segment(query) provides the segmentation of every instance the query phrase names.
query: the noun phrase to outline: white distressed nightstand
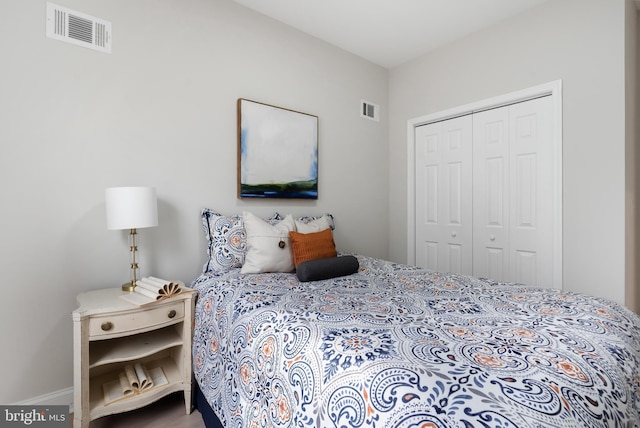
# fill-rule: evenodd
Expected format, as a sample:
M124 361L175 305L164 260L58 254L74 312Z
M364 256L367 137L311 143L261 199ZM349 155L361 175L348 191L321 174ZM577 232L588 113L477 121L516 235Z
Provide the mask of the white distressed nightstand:
M191 413L192 399L192 376L191 355L194 290L184 288L186 292L177 296L141 307L129 303L118 297L124 293L119 287L82 293L77 296L79 307L73 312L74 340L74 428L87 428L91 420L104 416L140 408L176 391L184 391L186 414ZM168 381L166 385L158 386L142 393L105 405L103 390L104 384L118 379L125 366L140 363L149 369L160 366Z

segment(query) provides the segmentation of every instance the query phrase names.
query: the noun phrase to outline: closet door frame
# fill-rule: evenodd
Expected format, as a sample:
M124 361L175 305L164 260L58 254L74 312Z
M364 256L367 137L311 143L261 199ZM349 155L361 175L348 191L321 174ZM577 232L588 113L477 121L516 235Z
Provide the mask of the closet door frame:
M553 164L551 169L554 185L553 196L553 261L553 283L548 286L557 289L562 289L563 278L562 271L562 80L557 80L551 82L457 107L408 120L407 125L408 162L407 167L408 174L407 181L408 196L407 217L407 263L412 265L416 264L416 241L415 237L416 225L415 213L416 207L415 168L416 127L461 116L508 105L544 96L552 96L552 128Z

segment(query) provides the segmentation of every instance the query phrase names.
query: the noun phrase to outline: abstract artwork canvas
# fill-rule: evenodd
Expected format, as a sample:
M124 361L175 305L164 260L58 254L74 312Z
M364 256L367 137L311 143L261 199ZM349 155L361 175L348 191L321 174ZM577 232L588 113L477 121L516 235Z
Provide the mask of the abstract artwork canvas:
M238 197L243 198L293 198L318 199L318 116L307 114L245 99L238 99Z

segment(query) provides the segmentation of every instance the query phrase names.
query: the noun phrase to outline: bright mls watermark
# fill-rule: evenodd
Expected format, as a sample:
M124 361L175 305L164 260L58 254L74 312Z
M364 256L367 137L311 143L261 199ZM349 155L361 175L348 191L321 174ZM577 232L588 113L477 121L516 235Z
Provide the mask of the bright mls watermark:
M42 406L34 406L14 405L4 406L0 405L0 428L23 427L50 428L67 428L70 426L69 417L69 406L60 405Z

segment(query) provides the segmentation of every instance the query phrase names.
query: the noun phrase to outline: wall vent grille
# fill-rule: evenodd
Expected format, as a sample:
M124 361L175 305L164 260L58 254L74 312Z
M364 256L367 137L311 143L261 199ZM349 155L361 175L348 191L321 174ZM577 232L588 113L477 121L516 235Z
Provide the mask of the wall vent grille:
M111 22L93 17L89 15L71 10L51 3L47 3L47 26L46 28L47 36L54 39L96 50L106 53L111 53L112 26Z
M376 121L379 121L379 106L375 104L362 100L361 99L361 104L360 113L361 117Z

